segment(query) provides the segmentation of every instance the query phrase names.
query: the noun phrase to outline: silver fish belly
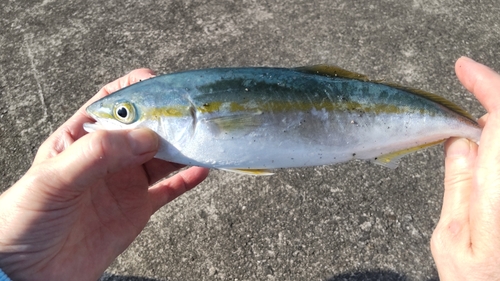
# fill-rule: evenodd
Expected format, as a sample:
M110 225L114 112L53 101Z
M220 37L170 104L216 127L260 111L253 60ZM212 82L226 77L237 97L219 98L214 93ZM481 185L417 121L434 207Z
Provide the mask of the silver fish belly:
M480 139L481 130L474 119L459 107L436 95L395 85L372 81L361 75L330 66L315 66L293 69L269 68L232 68L199 70L163 75L127 87L100 100L88 107L87 112L96 120L96 124L85 124L87 131L98 129L121 129L147 127L157 132L162 138L161 148L156 157L169 161L183 164L224 169L253 174L268 174L267 169L324 165L344 162L353 159L366 159L393 168L397 166L398 161L403 155L441 142L450 137L465 137L476 141Z

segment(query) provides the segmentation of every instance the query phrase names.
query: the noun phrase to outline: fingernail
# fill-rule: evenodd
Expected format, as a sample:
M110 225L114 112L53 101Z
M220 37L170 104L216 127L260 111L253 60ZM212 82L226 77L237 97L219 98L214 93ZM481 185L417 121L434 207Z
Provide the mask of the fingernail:
M461 59L467 61L471 63L473 63L477 64L478 62L471 58L470 57L462 56Z
M133 153L137 155L144 154L150 152L156 151L158 148L158 137L155 132L149 129L143 128L133 130L128 133L128 138L129 144Z
M470 149L470 142L468 139L462 138L459 138L452 140L451 144L449 144L446 150L446 157L465 157L469 155Z

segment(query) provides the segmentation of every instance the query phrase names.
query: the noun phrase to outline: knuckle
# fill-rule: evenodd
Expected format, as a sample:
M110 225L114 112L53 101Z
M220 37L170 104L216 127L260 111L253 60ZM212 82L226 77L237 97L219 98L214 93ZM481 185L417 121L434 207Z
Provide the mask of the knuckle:
M433 233L431 237L431 249L433 252L442 252L452 250L453 246L460 242L464 237L463 233L465 225L464 226L465 222L460 220L455 219L441 218Z
M439 223L433 232L430 242L431 252L435 255L441 252L442 252L442 250L446 248L443 243L447 240L443 237L444 235L441 225Z

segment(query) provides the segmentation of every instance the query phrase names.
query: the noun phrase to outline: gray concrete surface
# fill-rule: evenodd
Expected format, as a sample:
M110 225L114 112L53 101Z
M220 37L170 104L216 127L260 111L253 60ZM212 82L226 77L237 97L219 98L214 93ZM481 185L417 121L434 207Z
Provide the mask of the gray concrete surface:
M161 73L208 67L229 66L298 66L322 63L331 63L381 79L392 81L438 93L461 105L477 117L485 113L477 101L460 86L454 75L453 64L460 55L468 55L499 70L500 28L498 1L408 0L355 1L349 0L227 1L189 0L154 1L40 0L1 0L0 6L0 191L5 190L27 170L41 142L104 84L135 68L148 67ZM428 244L434 227L439 217L443 176L443 155L441 146L407 156L396 171L361 162L316 168L283 170L271 177L251 177L216 171L198 188L161 209L134 243L108 269L101 280L438 280Z

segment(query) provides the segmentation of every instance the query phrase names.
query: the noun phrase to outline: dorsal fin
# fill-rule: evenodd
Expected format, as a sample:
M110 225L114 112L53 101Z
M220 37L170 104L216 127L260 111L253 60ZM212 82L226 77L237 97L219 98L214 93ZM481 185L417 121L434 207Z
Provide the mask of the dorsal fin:
M365 75L347 70L337 66L322 64L317 65L307 66L295 68L296 70L307 73L315 74L330 77L339 77L359 80L362 81L369 81L369 78Z
M365 75L347 70L337 66L322 64L318 65L315 65L295 68L296 70L307 73L331 77L338 77L357 80L365 82L368 82L385 85L391 87L417 95L429 100L435 102L452 111L468 119L474 123L476 123L475 118L462 108L454 103L442 97L432 93L417 89L400 85L395 83L387 82L380 80L371 80Z

